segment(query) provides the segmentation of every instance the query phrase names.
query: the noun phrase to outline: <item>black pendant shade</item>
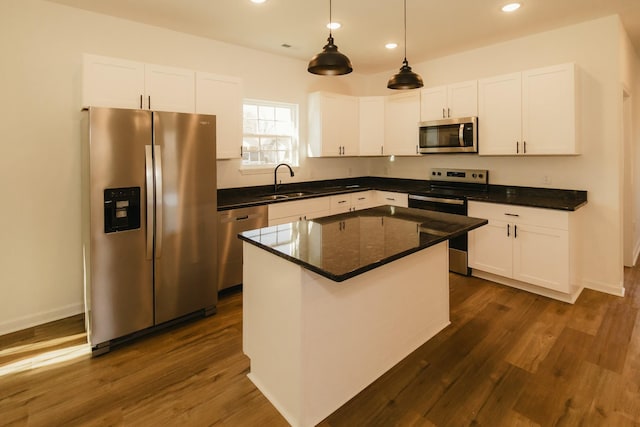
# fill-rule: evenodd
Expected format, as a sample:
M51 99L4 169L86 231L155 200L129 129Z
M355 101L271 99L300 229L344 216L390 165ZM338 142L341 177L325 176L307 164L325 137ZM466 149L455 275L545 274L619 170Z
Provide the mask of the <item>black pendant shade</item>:
M342 75L347 74L353 71L351 63L348 57L338 51L338 47L334 44L334 40L330 32L327 44L324 47L322 52L315 55L310 61L308 67L308 71L311 73L321 75Z
M398 73L392 76L388 83L387 87L390 89L413 89L423 87L423 79L411 69L406 58L406 0L404 0L404 59L401 67Z
M421 76L412 71L412 70L405 58L401 67L398 73L392 76L388 83L387 87L390 89L411 89L423 87L423 81Z
M323 51L314 56L310 61L308 67L308 72L319 75L342 75L350 73L354 70L348 57L338 51L338 47L334 43L331 31L327 40L328 43L323 47ZM331 0L330 0L329 21L331 24Z

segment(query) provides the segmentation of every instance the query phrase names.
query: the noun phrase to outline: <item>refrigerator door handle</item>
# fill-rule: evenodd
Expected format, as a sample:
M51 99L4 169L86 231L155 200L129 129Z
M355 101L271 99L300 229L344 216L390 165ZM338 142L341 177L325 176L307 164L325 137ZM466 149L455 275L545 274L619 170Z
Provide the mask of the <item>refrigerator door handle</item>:
M156 206L156 258L160 258L162 254L163 216L163 202L162 169L162 162L161 147L158 145L154 145L155 173Z
M147 233L146 238L146 259L151 261L153 254L153 231L154 227L153 220L154 215L153 198L153 166L152 145L145 145L145 160L146 194L146 229Z

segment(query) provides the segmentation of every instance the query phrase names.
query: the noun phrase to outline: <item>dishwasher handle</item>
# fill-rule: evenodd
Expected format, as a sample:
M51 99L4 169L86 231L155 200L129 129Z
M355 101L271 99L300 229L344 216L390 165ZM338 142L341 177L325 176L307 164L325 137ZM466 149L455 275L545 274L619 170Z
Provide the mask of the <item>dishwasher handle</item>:
M223 223L230 223L245 222L251 220L259 219L265 217L265 215L261 214L244 214L246 215L234 216L223 216L220 218L220 222Z

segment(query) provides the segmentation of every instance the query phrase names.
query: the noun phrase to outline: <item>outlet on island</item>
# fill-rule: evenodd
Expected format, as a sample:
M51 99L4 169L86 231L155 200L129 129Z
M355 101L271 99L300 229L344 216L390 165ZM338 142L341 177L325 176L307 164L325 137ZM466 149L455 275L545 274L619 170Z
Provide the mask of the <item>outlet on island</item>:
M546 185L550 185L552 182L551 176L547 175L544 175L542 181L542 183Z

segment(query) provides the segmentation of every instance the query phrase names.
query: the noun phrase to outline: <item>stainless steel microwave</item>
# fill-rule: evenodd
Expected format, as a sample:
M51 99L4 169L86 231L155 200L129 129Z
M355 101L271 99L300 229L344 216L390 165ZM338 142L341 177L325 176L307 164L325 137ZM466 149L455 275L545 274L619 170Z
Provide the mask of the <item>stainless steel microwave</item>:
M470 117L446 119L422 122L419 125L419 151L421 154L442 153L478 153L478 140L477 117Z

